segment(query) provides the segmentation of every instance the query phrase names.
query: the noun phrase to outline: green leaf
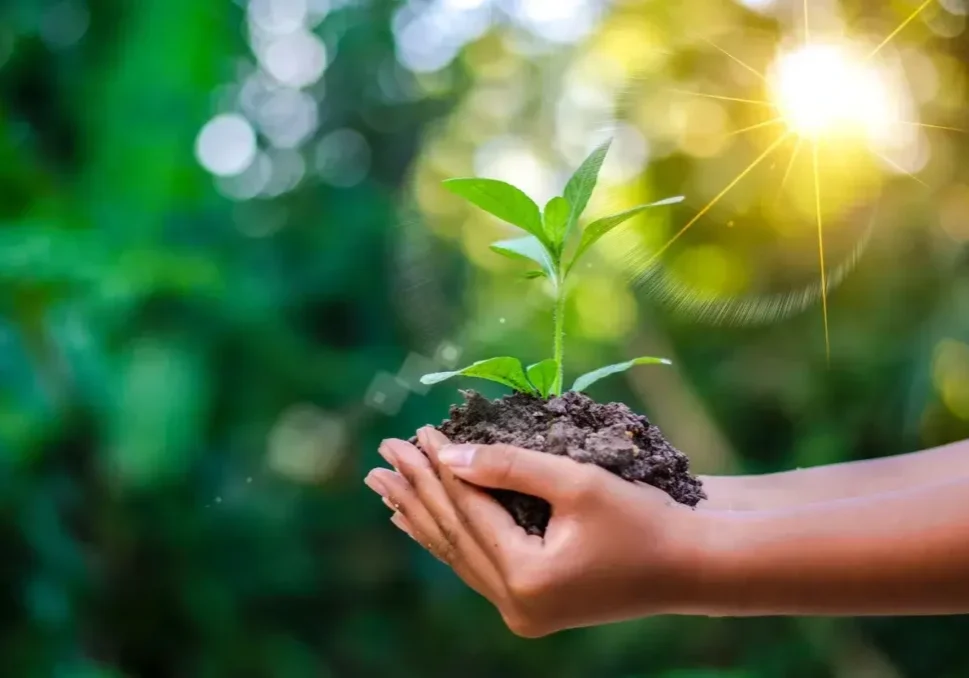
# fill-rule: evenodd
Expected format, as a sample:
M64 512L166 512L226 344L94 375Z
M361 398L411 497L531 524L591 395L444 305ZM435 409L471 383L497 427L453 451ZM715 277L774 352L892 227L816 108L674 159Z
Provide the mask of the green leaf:
M558 362L554 359L548 359L532 365L527 368L527 376L529 380L543 398L548 398L553 391L558 373Z
M541 215L538 206L524 192L508 183L493 179L473 178L459 178L443 181L444 185L447 189L502 220L519 227L537 238L544 243L545 239Z
M625 362L606 366L585 374L576 379L571 390L578 392L582 392L591 385L608 376L626 371L633 367L638 365L659 364L670 365L671 361L662 358L648 357L641 357Z
M571 213L571 206L568 200L562 197L555 197L548 202L543 213L544 229L547 239L556 251L560 253L565 237L566 231Z
M421 377L421 383L425 385L433 385L457 376L464 376L475 377L507 385L518 391L535 395L536 391L529 382L521 362L517 358L507 357L498 357L477 362L467 367L457 371L428 374Z
M525 272L524 276L527 279L534 279L544 277L548 277L547 273L542 270L533 270Z
M609 139L594 150L580 166L569 180L565 188L564 196L571 206L572 210L566 226L565 237L571 232L584 212L595 188L602 165L613 140Z
M684 196L676 196L645 205L638 206L618 214L599 219L588 225L584 230L578 247L568 267L568 271L575 265L583 254L594 244L613 229L633 217L650 208L679 203L684 200Z
M538 263L547 277L554 278L555 270L551 256L545 246L535 236L526 236L526 237L496 242L489 246L493 251L510 259Z

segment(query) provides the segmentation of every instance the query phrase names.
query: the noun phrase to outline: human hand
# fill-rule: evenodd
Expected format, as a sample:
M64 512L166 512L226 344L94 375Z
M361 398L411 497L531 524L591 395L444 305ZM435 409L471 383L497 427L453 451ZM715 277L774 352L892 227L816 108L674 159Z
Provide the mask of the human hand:
M668 495L654 488L625 481L602 469L557 456L505 446L449 446L449 441L432 427L418 431L418 441L426 454L402 440L384 441L380 453L398 472L375 468L366 481L396 511L393 522L454 569L467 584L491 601L515 634L536 638L564 629L624 620L653 614L688 612L702 575L705 526L701 513L675 503ZM516 525L509 513L480 488L508 489L542 497L552 505L552 516L544 538L529 535Z

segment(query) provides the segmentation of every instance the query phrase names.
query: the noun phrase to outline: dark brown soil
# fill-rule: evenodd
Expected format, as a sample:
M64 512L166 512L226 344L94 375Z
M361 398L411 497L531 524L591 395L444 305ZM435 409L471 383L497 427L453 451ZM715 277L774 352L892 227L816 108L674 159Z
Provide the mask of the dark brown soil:
M593 463L629 481L639 481L663 490L679 503L694 506L705 497L700 481L690 473L688 458L668 442L656 426L621 403L601 404L582 394L572 392L546 400L518 393L492 401L473 391L462 391L466 404L451 407L450 418L436 427L454 443L506 444L569 457L581 463ZM551 514L551 507L545 500L511 491L500 490L492 493L528 533L543 536Z

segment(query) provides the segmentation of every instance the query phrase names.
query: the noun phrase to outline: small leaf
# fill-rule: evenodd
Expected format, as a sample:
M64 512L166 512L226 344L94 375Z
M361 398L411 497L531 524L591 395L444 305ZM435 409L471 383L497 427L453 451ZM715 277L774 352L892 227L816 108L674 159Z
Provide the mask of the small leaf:
M584 230L578 247L569 265L569 271L577 263L580 258L588 249L609 232L631 218L650 208L679 203L684 200L684 196L676 196L645 205L638 206L618 214L599 219L588 225Z
M566 226L566 236L571 232L584 212L595 188L600 170L613 140L609 139L594 150L580 166L569 180L564 191L564 196L571 206L572 210Z
M554 268L551 257L544 245L535 236L526 236L526 237L496 242L489 246L493 251L508 258L521 261L533 262L539 264L547 277L554 277Z
M576 379L571 390L578 392L582 392L591 385L608 376L626 371L633 367L638 365L659 364L670 365L672 362L666 359L650 357L641 357L625 362L606 366L585 374Z
M544 229L547 239L556 251L560 252L563 244L569 219L571 214L571 206L568 200L562 197L555 197L548 202L543 213Z
M554 389L558 374L558 362L554 359L548 359L532 365L527 368L527 374L528 378L532 384L538 391L543 398L548 398Z
M457 376L465 376L481 378L509 386L518 391L535 395L536 391L529 382L522 365L518 359L510 357L498 357L477 362L467 367L457 371L428 374L421 377L421 383L425 385L433 385Z
M524 192L508 183L493 179L473 178L458 178L444 181L444 186L452 192L466 199L477 206L502 220L514 225L537 237L540 241L545 242L541 214L537 205Z
M546 272L541 270L533 270L525 272L524 276L527 279L533 279L545 277L548 277Z

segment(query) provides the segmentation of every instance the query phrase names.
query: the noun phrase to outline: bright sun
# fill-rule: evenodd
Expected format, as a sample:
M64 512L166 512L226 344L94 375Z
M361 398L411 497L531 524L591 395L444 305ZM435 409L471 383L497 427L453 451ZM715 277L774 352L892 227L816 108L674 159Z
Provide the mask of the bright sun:
M801 136L815 140L822 136L878 137L884 134L895 118L896 99L887 81L871 62L855 54L846 46L830 44L811 44L780 55L773 65L768 75L771 96L783 119L792 131Z
M650 257L645 266L649 266L749 174L793 138L795 142L781 184L786 183L803 147L809 149L817 230L820 284L826 353L830 356L827 300L828 278L826 271L822 202L821 149L843 155L844 147L858 143L888 164L923 185L922 181L879 150L898 149L916 128L966 132L960 128L924 123L912 118L914 111L905 78L875 56L936 0L924 0L871 51L862 51L854 42L813 42L809 22L809 0L803 0L804 38L800 48L780 53L767 73L763 73L728 51L704 38L708 44L768 84L769 100L744 98L699 92L686 93L717 100L766 107L776 112L777 117L729 132L736 134L781 124L787 127L777 138ZM840 141L833 149L823 142L828 140Z

